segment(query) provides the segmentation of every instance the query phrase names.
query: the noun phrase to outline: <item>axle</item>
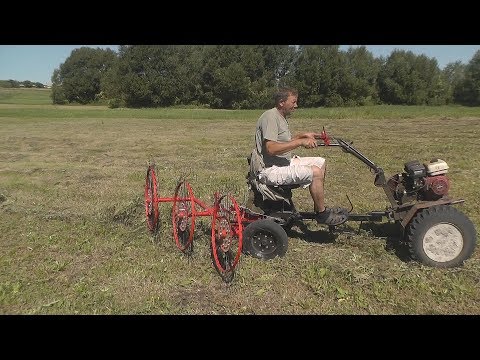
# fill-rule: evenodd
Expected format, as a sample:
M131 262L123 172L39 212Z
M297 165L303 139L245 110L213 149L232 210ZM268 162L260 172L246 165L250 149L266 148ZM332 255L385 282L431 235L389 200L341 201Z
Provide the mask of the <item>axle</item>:
M366 214L356 214L348 213L348 221L371 221L375 222L375 221L379 222L383 220L383 217L389 217L389 212L385 211L373 211ZM316 215L314 212L298 212L299 218L296 220L314 220Z

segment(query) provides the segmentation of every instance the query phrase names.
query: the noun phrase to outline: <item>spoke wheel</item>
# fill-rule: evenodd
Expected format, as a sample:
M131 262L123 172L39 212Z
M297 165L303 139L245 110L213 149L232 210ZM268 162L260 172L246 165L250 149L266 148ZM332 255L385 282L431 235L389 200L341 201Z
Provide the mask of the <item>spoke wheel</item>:
M155 165L153 164L148 166L146 177L144 196L145 202L145 210L146 214L147 226L150 231L155 234L158 232L159 224L159 210L157 196L157 181L155 171Z
M172 210L172 222L174 239L177 247L184 253L188 255L193 252L193 240L195 225L195 211L193 191L189 183L182 179L176 186Z
M215 268L225 282L229 282L233 281L235 268L238 264L242 249L243 229L240 210L236 201L231 195L223 195L215 201L212 219L211 250L212 261Z

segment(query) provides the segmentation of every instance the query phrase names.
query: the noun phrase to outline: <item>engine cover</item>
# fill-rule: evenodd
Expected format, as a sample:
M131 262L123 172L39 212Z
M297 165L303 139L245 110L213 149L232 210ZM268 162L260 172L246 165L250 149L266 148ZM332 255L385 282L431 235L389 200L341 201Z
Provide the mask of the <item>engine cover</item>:
M416 179L425 177L426 175L426 170L425 166L421 164L418 160L414 160L408 162L404 164L404 170L407 175L412 179Z
M444 175L438 175L436 176L430 176L425 178L425 196L426 200L436 200L447 194L449 190L450 186L449 179Z
M424 164L427 170L427 174L430 176L434 176L444 174L448 172L449 167L446 162L440 159L433 159L428 163Z

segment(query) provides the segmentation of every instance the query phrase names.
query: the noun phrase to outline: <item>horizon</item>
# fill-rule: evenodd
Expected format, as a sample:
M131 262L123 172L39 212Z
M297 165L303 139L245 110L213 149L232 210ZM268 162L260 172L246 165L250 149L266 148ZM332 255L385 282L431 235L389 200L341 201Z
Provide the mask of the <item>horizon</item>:
M66 60L74 49L83 47L100 48L105 49L109 48L118 53L118 45L0 45L0 80L14 80L19 82L30 81L34 83L38 82L47 85L52 85L51 79L54 70L60 67ZM346 51L351 47L365 46L376 58L383 57L387 57L396 49L410 51L417 55L424 55L430 58L436 59L439 67L442 71L449 64L458 61L466 65L470 61L477 51L480 51L480 45L339 45L341 51Z

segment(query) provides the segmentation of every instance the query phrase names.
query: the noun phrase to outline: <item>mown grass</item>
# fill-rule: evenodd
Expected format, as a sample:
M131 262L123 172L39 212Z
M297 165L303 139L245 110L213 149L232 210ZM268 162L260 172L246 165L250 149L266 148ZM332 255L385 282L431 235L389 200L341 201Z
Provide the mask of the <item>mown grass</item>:
M146 228L143 201L143 186L148 161L154 159L157 165L160 197L171 196L178 178L187 175L196 196L211 206L215 191L229 191L243 204L246 193L245 174L247 170L246 158L252 146L254 125L260 112L168 109L128 110L84 107L44 108L30 105L0 105L0 313L5 314L480 314L480 258L478 249L463 267L452 269L429 268L408 260L403 248L398 245L399 230L390 223L370 224L348 223L343 232L332 237L325 228L311 222L291 230L287 256L265 262L243 255L233 283L225 285L212 266L209 253L210 218L197 219L193 257L183 256L175 247L170 222L171 203L160 204L162 226L158 238L152 238ZM431 115L419 116L408 115L409 108L397 109L405 115L391 118L355 116L354 109L349 117L330 118L315 115L317 110L299 110L290 121L292 131L327 129L333 135L350 140L369 158L384 168L387 175L402 171L404 162L414 159L424 161L438 156L448 162L452 196L467 200L457 207L470 217L478 230L480 226L479 151L480 116ZM360 161L336 148L321 148L316 150L298 149L298 155L319 155L327 158L326 198L329 205L348 206L347 194L358 213L385 209L388 203L382 190L373 186L372 174ZM312 210L308 190L297 189L294 198L300 210ZM35 118L35 111L46 112Z

